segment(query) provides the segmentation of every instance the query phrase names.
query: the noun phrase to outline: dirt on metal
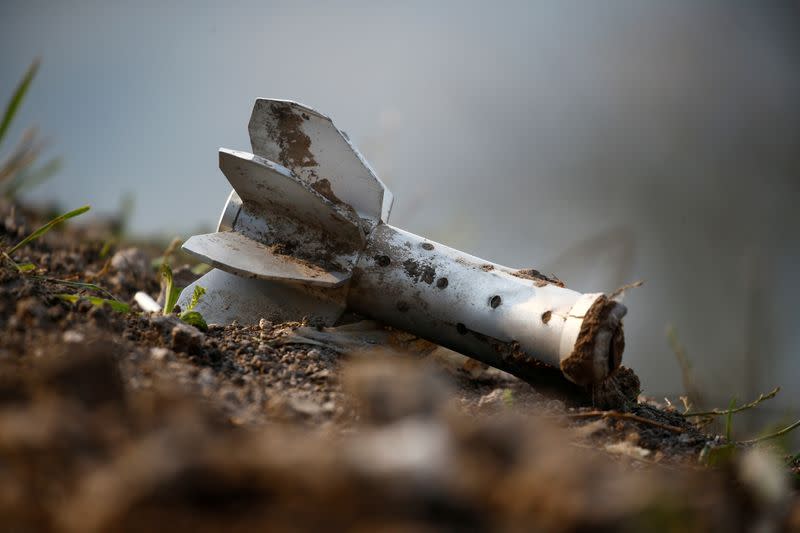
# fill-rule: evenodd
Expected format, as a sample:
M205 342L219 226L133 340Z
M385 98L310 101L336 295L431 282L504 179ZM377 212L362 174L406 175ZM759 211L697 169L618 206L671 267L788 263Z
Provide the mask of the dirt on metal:
M564 282L553 276L548 276L535 269L521 269L510 273L514 276L519 278L532 280L536 282L535 285L538 287L542 287L551 284L564 288L565 286Z
M326 178L322 178L312 184L310 186L320 194L335 204L343 205L347 205L338 198L333 191L331 187L330 181Z
M277 132L270 135L274 139L278 139L280 149L279 162L291 170L300 167L309 167L318 166L311 150L311 139L302 129L303 122L309 118L294 113L289 103L271 103L271 113L277 120ZM267 127L271 130L272 124L268 123Z
M576 383L582 385L590 384L596 380L595 375L594 363L598 340L605 338L599 335L601 331L609 327L608 319L614 308L620 304L601 295L587 311L582 323L573 351L568 358L561 361L561 369ZM622 323L615 325L613 332L609 341L609 372L613 372L620 364L624 347L624 337Z

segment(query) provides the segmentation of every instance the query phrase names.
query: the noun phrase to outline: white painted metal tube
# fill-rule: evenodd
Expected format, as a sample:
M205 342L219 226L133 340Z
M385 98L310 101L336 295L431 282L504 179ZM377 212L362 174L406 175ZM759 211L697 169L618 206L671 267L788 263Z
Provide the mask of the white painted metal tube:
M192 237L184 243L184 249L217 268L184 290L179 301L188 304L195 284L205 286L207 295L198 307L209 322L256 321L263 316L287 321L305 319L331 326L346 308L453 349L532 382L539 381L543 364L559 369L570 381L583 386L601 382L619 366L624 345L621 320L626 312L625 307L602 294L581 294L533 270L517 270L488 262L388 225L392 195L346 136L328 117L300 103L275 99L257 99L248 128L254 154L220 149L220 168L236 191L231 193L219 221L217 233Z
M523 377L539 362L561 368L567 378L580 385L598 382L619 366L622 349L621 319L626 308L600 294L583 294L540 279L531 279L521 276L519 271L486 261L386 224L380 224L369 234L367 246L356 265L347 300L350 309L398 328L416 333L422 337Z

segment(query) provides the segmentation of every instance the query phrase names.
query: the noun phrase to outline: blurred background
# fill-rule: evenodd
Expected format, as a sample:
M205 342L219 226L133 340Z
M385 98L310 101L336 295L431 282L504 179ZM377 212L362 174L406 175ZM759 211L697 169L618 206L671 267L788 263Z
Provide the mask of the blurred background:
M34 57L41 56L43 64L8 137L20 138L26 125L37 124L49 142L48 153L62 156L63 166L50 180L25 195L26 201L72 208L89 202L97 213L114 214L129 198L134 202L130 230L137 235L183 236L214 227L229 188L216 166L219 146L248 150L247 121L257 96L297 99L335 118L395 193L394 224L500 263L553 272L578 291L607 290L641 278L646 285L627 294L625 364L637 370L647 396L675 399L686 391L686 378L675 352L684 353L693 367L688 373L709 406L727 407L733 397L744 403L780 384L782 393L735 429L750 430L786 421L800 412L800 332L793 303L800 299L800 14L797 2L664 1L550 2L337 2L75 1L3 0L0 4L0 97L5 101Z

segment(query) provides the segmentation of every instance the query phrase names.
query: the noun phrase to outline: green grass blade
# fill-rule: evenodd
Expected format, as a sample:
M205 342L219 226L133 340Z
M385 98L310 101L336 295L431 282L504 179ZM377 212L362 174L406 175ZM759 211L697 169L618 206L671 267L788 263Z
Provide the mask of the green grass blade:
M106 304L108 304L114 312L126 313L130 312L130 306L126 303L111 299L107 299L96 297L62 293L63 294L56 294L55 297L62 300L73 304L78 302L79 300L84 299L88 301L93 305L97 307L101 307Z
M41 61L36 57L28 68L13 94L7 105L0 123L0 143L1 143L23 100L38 69Z
M168 315L172 313L172 311L176 304L179 296L179 291L174 285L172 272L168 263L164 262L161 266L161 273L165 283L165 303L163 309L163 314Z
M70 303L74 303L73 304L78 302L80 298L80 296L76 294L69 294L63 293L61 294L55 294L54 296L59 299L66 302Z
M734 397L731 401L729 405L728 412L726 418L725 430L726 440L731 443L732 433L732 425L733 413L736 406L737 399Z
M12 248L7 253L10 255L23 246L42 236L55 226L69 219L80 215L90 210L90 206L87 205L61 215L51 220L47 223L33 232Z
M95 297L88 297L88 299L93 305L102 307L103 305L108 304L113 311L121 313L130 313L130 306L123 302L116 300L106 299Z
M776 432L753 439L742 441L740 443L747 444L753 444L767 440L777 438L785 435L797 428L800 427L800 420L798 420L793 423Z
M32 276L36 279L39 279L51 283L60 284L71 287L82 289L87 289L96 291L106 295L111 299L116 300L118 299L109 291L95 284L89 283L63 280L41 276Z
M109 255L112 249L117 243L118 239L116 237L112 236L104 242L99 252L99 259L105 259Z

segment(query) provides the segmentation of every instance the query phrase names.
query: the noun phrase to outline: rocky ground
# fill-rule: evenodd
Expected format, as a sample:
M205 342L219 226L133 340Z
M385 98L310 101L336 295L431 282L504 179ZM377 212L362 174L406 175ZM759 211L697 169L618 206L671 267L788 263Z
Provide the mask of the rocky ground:
M36 265L23 273L6 260L0 267L0 529L17 531L264 530L529 530L734 531L800 529L800 505L790 467L763 451L738 447L733 458L711 468L703 463L709 449L725 444L721 437L703 434L676 412L636 398L632 371L618 377L628 401L617 402L613 413L599 396L559 394L559 387L535 387L404 334L362 321L324 332L299 323L214 326L203 332L172 317L140 312L132 301L136 290L159 295L159 276L151 261L161 252L112 240L112 226L82 224L76 219L14 253L14 261ZM16 206L0 205L0 251L19 241L46 219ZM82 299L72 304L56 294L106 295L74 283L95 283L132 308L126 313ZM182 280L190 279L190 270L178 268L184 259L177 253L171 259Z

